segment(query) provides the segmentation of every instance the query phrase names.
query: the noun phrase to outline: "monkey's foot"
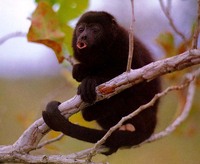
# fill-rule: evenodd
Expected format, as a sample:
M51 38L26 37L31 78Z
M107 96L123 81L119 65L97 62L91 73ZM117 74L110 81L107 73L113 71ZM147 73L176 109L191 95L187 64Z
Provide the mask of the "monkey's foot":
M122 125L119 129L119 130L124 131L128 131L132 132L136 130L134 126L132 124L128 123L129 124Z

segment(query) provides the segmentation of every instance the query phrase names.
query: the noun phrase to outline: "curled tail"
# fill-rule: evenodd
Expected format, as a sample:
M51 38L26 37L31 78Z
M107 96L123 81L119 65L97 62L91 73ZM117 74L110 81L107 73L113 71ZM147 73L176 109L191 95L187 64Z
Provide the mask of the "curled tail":
M46 109L47 110L42 112L42 115L45 122L50 128L56 131L59 131L71 137L84 141L92 143L95 143L103 137L107 132L107 130L101 130L93 129L85 127L75 124L72 123L62 115L58 109L58 107L60 103L55 101L51 101L47 106ZM124 146L131 146L136 145L140 143L146 139L146 138L143 137L143 134L136 132L124 131L118 130L114 132L113 132L103 145L104 145L109 148L109 151L108 151L102 154L104 154L109 155L117 151L118 148Z

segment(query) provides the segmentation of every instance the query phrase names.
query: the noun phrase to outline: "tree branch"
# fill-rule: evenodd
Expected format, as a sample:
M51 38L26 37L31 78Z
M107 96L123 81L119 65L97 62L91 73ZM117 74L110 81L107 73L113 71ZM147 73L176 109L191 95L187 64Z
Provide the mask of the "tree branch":
M172 72L184 69L191 66L195 65L200 64L200 50L194 49L196 50L191 50L179 55L151 63L139 69L132 70L128 73L126 72L113 79L106 83L102 84L96 88L97 94L97 101L104 100L102 99L108 98L120 92L125 89L143 81L149 81L159 76ZM13 162L18 161L22 161L31 162L36 162L40 159L43 159L39 162L43 163L47 162L52 162L56 159L62 156L51 156L49 157L45 155L41 156L32 156L28 154L31 150L36 150L37 146L40 141L44 136L50 130L44 122L42 118L40 118L31 125L21 136L13 145L5 146L0 146L0 161L11 161ZM76 112L82 109L88 105L81 100L80 96L76 95L71 99L67 101L62 103L59 107L63 115L67 118ZM72 163L74 159L72 159L67 156L64 157L62 162L68 159L68 163ZM24 154L23 156L19 156L19 154ZM83 154L79 154L79 156L83 156ZM76 160L77 164L78 162L77 158ZM82 162L82 160L79 161Z
M62 139L64 136L64 134L62 134L57 137L47 141L45 141L42 143L38 145L36 149L39 149L47 145Z
M108 98L122 91L123 90L143 81L150 81L155 78L162 75L173 72L181 70L194 65L200 64L200 50L190 50L176 56L153 62L143 67L138 69L132 70L128 73L126 72L118 76L107 82L100 85L96 88L97 96L97 101L104 100L102 99ZM83 108L87 105L89 105L81 101L81 97L77 95L68 101L62 103L59 107L59 109L64 116L65 114L68 118L72 113L77 112Z

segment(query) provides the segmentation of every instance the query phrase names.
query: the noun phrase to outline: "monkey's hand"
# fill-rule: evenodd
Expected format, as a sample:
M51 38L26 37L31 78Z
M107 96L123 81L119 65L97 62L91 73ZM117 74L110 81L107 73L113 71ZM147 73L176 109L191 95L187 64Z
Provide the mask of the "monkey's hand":
M66 119L60 112L58 108L58 107L61 103L56 101L52 101L48 103L46 107L46 111L43 111L42 114L44 121L48 126L50 128L55 131L62 131L62 130L66 124Z
M75 64L73 67L72 75L74 79L75 79L79 82L80 82L85 78L87 77L89 73L89 69L86 65L82 64Z
M78 94L81 95L81 99L85 102L89 103L93 103L96 99L96 93L95 89L97 85L98 85L96 79L98 78L92 77L88 77L84 79L83 80L79 86L78 89Z

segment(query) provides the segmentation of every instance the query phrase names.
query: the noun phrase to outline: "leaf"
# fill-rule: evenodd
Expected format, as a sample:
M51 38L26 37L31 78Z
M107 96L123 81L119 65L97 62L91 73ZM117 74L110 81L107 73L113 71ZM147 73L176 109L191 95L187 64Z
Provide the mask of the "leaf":
M52 5L54 5L55 3L59 3L57 2L61 0L45 0L47 2ZM41 1L45 1L43 0L35 0L36 3L39 3Z
M59 18L61 22L66 23L68 21L76 18L82 14L82 13L88 6L88 0L60 0L60 8L59 8L57 13ZM66 9L67 7L67 11Z
M69 21L77 17L85 10L88 5L88 0L36 0L34 1L38 2L38 6L32 16L32 23L27 36L28 40L34 42L43 44L53 49L56 55L59 62L61 63L64 59L64 54L72 54L72 49L71 44L73 29L68 25Z
M39 43L41 43L53 49L57 56L59 62L62 62L64 58L62 53L63 49L62 50L63 42L65 37L65 33L62 31L60 22L56 14L52 9L51 6L46 2L43 1L39 2L38 6L35 11L32 15L32 22L31 26L27 35L28 41Z

